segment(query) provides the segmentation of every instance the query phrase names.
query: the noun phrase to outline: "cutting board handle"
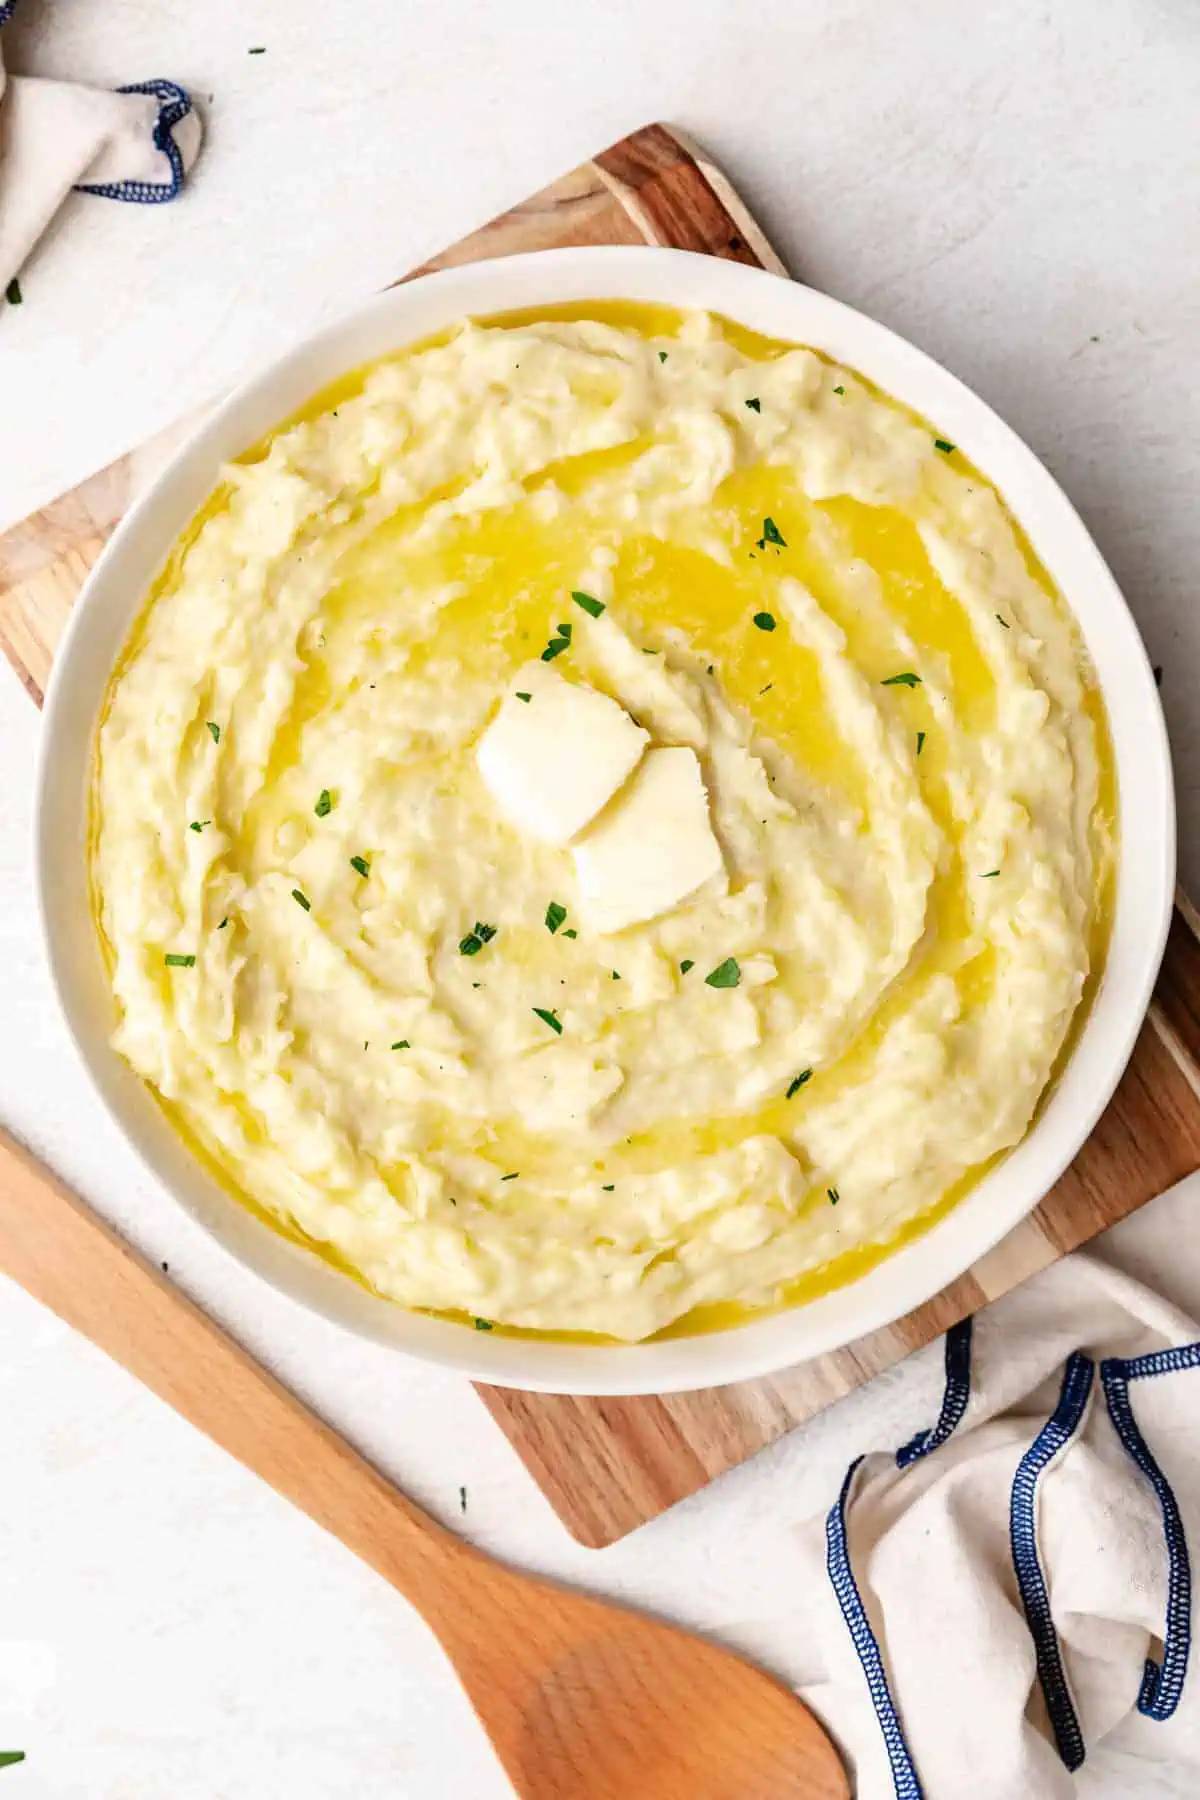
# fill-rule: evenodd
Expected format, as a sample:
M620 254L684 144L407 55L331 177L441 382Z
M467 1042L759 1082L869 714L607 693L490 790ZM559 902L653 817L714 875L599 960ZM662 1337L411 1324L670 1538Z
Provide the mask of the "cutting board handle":
M335 1536L404 1594L431 1620L444 1609L448 1595L480 1560L471 1547L436 1524L262 1367L155 1268L144 1260L24 1148L0 1128L0 1269L212 1439Z

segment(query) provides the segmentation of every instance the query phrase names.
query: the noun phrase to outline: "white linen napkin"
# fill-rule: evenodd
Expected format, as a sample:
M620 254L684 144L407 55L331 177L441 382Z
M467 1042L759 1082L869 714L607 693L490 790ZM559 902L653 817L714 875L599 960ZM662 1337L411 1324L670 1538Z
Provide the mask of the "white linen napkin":
M17 0L0 0L0 292L7 289L72 188L106 198L152 204L175 199L198 153L202 135L200 121L186 92L174 82L155 79L112 92L80 84L10 76L5 73L3 28L15 14Z
M813 1677L800 1690L842 1745L864 1800L1071 1800L1076 1770L1097 1742L1200 1773L1200 1670L1188 1677L1193 1605L1189 1544L1200 1547L1200 1192L1198 1173L1083 1251L1059 1263L947 1335L945 1397L937 1422L902 1447L873 1451L854 1462L830 1511L803 1527L802 1552L808 1571L800 1626L814 1650Z

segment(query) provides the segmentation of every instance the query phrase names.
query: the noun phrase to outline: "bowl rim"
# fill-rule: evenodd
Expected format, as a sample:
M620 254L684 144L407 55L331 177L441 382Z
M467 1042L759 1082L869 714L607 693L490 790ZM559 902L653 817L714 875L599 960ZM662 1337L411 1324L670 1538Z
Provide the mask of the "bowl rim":
M41 936L56 998L82 1063L106 1111L147 1172L232 1256L292 1299L358 1335L494 1386L596 1395L675 1392L763 1377L845 1346L900 1319L966 1271L1026 1217L1074 1157L1113 1094L1141 1028L1165 945L1174 892L1175 816L1167 730L1149 658L1126 602L1076 510L1040 460L988 405L933 359L872 319L783 275L697 253L646 246L604 245L537 251L444 270L383 290L255 370L191 432L117 526L76 600L52 667L37 761L34 819L35 888ZM812 1301L713 1333L617 1346L485 1334L384 1301L279 1235L234 1200L187 1150L148 1091L107 1042L113 1016L90 912L80 934L77 890L90 744L113 661L163 556L216 481L219 463L256 441L337 376L470 314L616 298L722 313L767 335L817 347L946 431L1001 494L1070 604L1089 650L1109 713L1117 772L1120 828L1116 903L1106 973L1067 1064L1026 1137L940 1220L850 1283Z

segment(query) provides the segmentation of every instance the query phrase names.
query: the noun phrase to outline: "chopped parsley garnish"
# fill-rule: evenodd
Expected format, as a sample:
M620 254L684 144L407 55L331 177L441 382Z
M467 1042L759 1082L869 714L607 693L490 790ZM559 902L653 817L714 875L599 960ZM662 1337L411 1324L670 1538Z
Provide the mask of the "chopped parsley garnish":
M570 644L572 633L572 626L568 621L560 624L556 627L558 635L551 639L541 654L541 660L548 662L552 660L568 648Z
M291 890L291 896L306 912L311 911L311 903L299 888Z
M681 974L686 975L694 966L694 959L685 959L680 962L679 966Z
M761 400L757 397L753 397L745 400L744 404L749 409L761 414Z
M836 1206L840 1199L839 1189L835 1186L831 1186L827 1188L827 1194L830 1204Z
M753 615L753 623L759 629L765 632L773 632L776 628L776 620L770 612L763 611Z
M0 1767L11 1766L19 1763L25 1760L26 1753L22 1751L5 1751L0 1753Z
M501 1179L505 1182L511 1181L519 1177L519 1171L510 1173L504 1175Z
M567 917L567 909L559 903L551 902L546 909L545 918L546 929L552 934L557 933Z
M668 358L668 353L660 349L658 352L658 356L660 363L664 363Z
M926 738L926 733L923 731L918 731L916 739L916 756L921 755Z
M983 873L981 877L983 879L987 879L998 878L1001 869L997 868L990 871Z
M212 823L211 819L199 821L191 821L188 828L194 832L199 833L208 825Z
M399 1040L391 1044L390 1049L395 1050L407 1049L411 1047L409 1040Z
M810 1068L803 1071L793 1078L786 1092L786 1098L790 1100L811 1078L814 1071Z
M615 1184L607 1184L602 1186L602 1191L607 1192L611 1192L615 1191Z
M211 735L214 743L219 743L221 734L221 728L219 724L209 719L206 723L207 728Z
M836 385L833 390L834 394L841 396L845 394L845 389L843 385Z
M164 960L167 967L191 968L195 965L196 959L195 954L166 953Z
M325 817L331 812L334 803L330 791L322 788L314 807L314 811L317 817Z
M598 618L606 609L605 603L584 592L575 590L571 594L572 600L593 618Z
M622 979L620 973L614 969L611 972L611 979L614 981L618 981Z
M350 866L355 869L358 874L364 878L370 876L370 865L368 861L360 855L356 855L350 859Z
M222 930L226 928L229 922L228 916L224 916L217 928L218 930Z
M564 931L563 936L568 939L577 939L578 933L575 928L569 928Z
M475 1316L474 1321L474 1328L478 1331L492 1331L494 1327L492 1322Z
M562 1034L563 1026L555 1011L538 1007L534 1007L532 1012L558 1035Z
M997 620L1005 630L1011 629L1010 628L1008 621L1004 619L1002 615L996 612L995 616Z
M949 454L955 450L955 445L948 441L937 437L934 441L934 446L938 451Z
M739 985L741 978L740 966L735 957L728 957L705 977L706 984L714 988L721 989L735 988Z
M23 297L19 281L15 275L6 286L5 297L7 303L14 306L22 304Z
M517 691L515 697L519 700L525 703L530 703L532 698L531 692Z
M494 926L476 921L474 928L475 934L479 936L484 943L490 942L495 936L498 929Z
M758 549L762 550L769 544L779 548L787 547L786 542L772 518L765 517L763 523L763 535L756 541Z
M880 684L884 686L902 686L913 688L922 684L921 677L912 671L904 671L884 680Z
M474 957L496 934L497 927L476 921L472 931L467 934L459 941L458 950L461 955Z

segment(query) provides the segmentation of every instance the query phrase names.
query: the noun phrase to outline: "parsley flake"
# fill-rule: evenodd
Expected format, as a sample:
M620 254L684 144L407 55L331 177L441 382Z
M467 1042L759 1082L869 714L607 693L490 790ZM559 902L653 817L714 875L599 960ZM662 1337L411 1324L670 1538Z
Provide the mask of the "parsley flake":
M658 356L660 363L664 363L668 358L668 353L660 349L658 352Z
M208 825L212 823L211 819L199 821L191 821L188 828L194 832L199 833Z
M551 639L541 654L541 660L548 662L552 660L564 651L569 648L572 634L572 626L568 621L560 624L556 627L558 635Z
M311 904L302 891L297 888L291 891L291 896L306 912L311 911Z
M478 1331L492 1331L494 1327L492 1322L475 1316L474 1321L474 1328Z
M9 282L5 290L5 298L7 303L13 306L23 304L23 297L19 281L15 275Z
M955 451L955 445L948 441L937 437L934 441L934 447L939 451L947 454Z
M532 1008L536 1016L544 1022L556 1035L561 1035L563 1031L563 1025L554 1010L536 1007Z
M923 731L918 731L916 738L916 756L921 755L926 738L926 733Z
M556 933L564 922L567 916L567 909L559 903L551 902L546 909L545 922L546 929L552 934Z
M845 390L844 385L836 385L833 390L834 394L840 396L844 396Z
M611 972L611 979L614 981L618 981L622 979L620 973L614 969Z
M228 916L224 916L217 928L218 930L222 930L226 928L229 922Z
M998 878L1001 869L997 868L990 871L983 873L981 877L983 879L987 879Z
M753 397L745 400L744 404L749 409L761 414L761 400L757 397Z
M519 1171L510 1173L504 1175L501 1179L505 1182L511 1181L519 1177Z
M530 703L532 698L531 692L517 691L515 697L519 700L525 703Z
M578 933L575 928L569 928L563 932L563 936L568 939L577 939Z
M573 590L570 597L578 606L592 617L597 619L606 609L605 603L582 591Z
M756 542L758 549L762 550L769 544L779 548L787 547L786 542L772 518L764 516L763 525L763 534Z
M716 989L726 989L738 987L741 979L741 969L735 957L728 957L705 977L706 984Z
M602 1187L602 1191L607 1192L611 1192L615 1191L615 1184L607 1184Z
M395 1050L407 1049L411 1047L409 1040L399 1040L391 1044L390 1049Z
M790 1100L812 1077L813 1070L809 1068L800 1073L791 1081L786 1092L786 1098Z
M679 966L681 974L686 975L694 966L694 959L685 959L680 962Z
M883 680L880 684L886 687L895 686L903 686L911 689L922 684L921 677L912 671L904 671Z
M838 1188L834 1186L827 1187L827 1194L830 1204L835 1206L839 1203L840 1195Z
M997 612L995 616L997 620L1005 630L1010 629L1009 623Z
M370 865L368 861L360 855L356 855L350 859L350 866L355 869L358 874L364 878L370 876Z
M22 1751L5 1751L0 1753L0 1767L11 1766L19 1763L25 1760L26 1753Z
M461 955L474 957L496 934L496 927L477 921L472 930L459 941L458 950Z
M195 965L196 959L195 954L166 953L164 960L167 967L191 968Z
M770 612L763 611L753 615L753 623L759 629L765 632L773 632L776 628L776 620Z
M331 811L334 803L330 791L326 789L322 789L316 802L314 808L315 815L322 818L327 816Z
M221 729L220 725L210 719L206 723L207 728L212 737L214 743L219 743L221 734Z

